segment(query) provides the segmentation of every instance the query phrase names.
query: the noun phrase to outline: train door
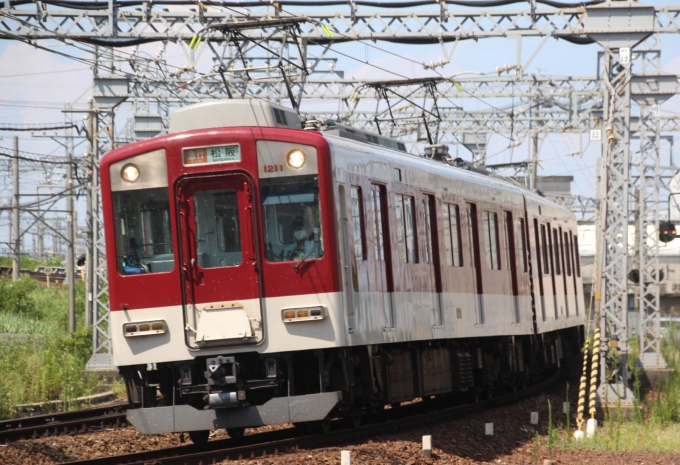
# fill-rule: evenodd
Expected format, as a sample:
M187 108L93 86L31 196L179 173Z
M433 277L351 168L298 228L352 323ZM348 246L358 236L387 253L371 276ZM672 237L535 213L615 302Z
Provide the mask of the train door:
M505 225L508 255L507 257L511 276L511 285L513 300L513 323L518 324L520 320L519 291L516 256L516 244L514 234L512 211L505 211Z
M575 250L574 245L571 234L565 231L565 245L568 244L569 258L571 263L572 271L572 276L574 292L575 311L577 318L580 314L579 307L579 299L577 277L576 265L574 252Z
M356 277L356 267L352 265L351 248L352 241L350 235L350 228L345 186L344 184L339 184L340 216L340 228L342 263L343 278L346 302L346 308L348 320L348 326L350 331L356 331L357 323L354 294L358 289L355 288ZM358 188L352 186L350 190L352 209L355 209L354 202L360 203L356 197L359 193ZM363 245L359 243L359 248Z
M565 311L565 315L568 319L570 315L570 302L572 293L569 291L568 282L568 278L571 274L571 269L570 265L567 261L567 257L565 255L565 245L563 241L564 236L562 232L562 228L560 227L555 239L556 244L559 244L559 259L562 265L562 281L563 291L562 295L564 300Z
M541 224L540 233L538 220L534 217L533 224L534 222L535 243L537 270L537 277L540 299L541 318L542 322L547 322L547 316L544 285L544 276L546 268L549 266L547 256L545 240L545 226Z
M547 244L550 263L550 279L552 291L554 314L555 320L559 319L560 310L558 303L558 294L556 276L560 274L559 265L559 258L557 252L557 246L553 240L553 236L550 232L555 230L551 228L551 223L546 223L547 233Z
M432 300L432 306L434 314L434 326L441 326L444 324L442 316L442 286L440 257L438 243L437 228L436 217L437 219L435 199L432 195L424 194L422 200L422 206L421 210L424 216L425 232L425 251L424 262L428 266L429 290Z
M231 174L187 178L180 182L177 188L182 271L186 337L189 347L204 348L228 344L240 344L255 343L262 340L263 335L256 248L251 180L244 174Z
M389 230L387 199L385 186L376 184L371 184L371 194L372 218L374 238L374 252L376 268L375 273L377 282L375 291L379 300L379 306L383 309L385 327L390 328L394 327L392 304L392 294L393 290Z
M471 203L466 203L466 210L468 229L468 236L470 243L469 249L470 251L470 261L471 265L474 269L474 273L472 273L474 285L476 292L475 306L476 324L484 324L484 307L481 264L479 238L479 229L476 204Z

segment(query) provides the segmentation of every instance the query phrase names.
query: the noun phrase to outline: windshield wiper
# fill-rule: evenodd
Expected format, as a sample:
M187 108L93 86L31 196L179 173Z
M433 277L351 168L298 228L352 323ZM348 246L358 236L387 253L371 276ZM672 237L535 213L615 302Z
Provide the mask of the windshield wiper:
M310 249L310 251L301 258L299 260L296 264L292 265L295 270L299 270L298 269L307 258L314 252L317 247L317 245L316 243L314 247Z

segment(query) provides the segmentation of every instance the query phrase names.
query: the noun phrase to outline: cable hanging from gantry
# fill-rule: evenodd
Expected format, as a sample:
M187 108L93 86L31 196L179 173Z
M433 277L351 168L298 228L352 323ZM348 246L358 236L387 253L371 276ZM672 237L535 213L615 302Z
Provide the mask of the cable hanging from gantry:
M203 32L197 35L199 43L201 37L214 30L222 32L225 36L227 41L236 47L237 55L243 65L243 70L248 81L254 80L250 73L254 68L250 67L242 44L249 42L255 47L263 49L278 60L276 67L279 71L285 85L287 94L293 108L299 112L305 82L309 72L307 65L305 53L301 44L301 35L300 24L309 21L304 17L292 17L290 18L273 18L269 19L237 21L207 25ZM296 48L301 64L297 63L285 56L285 48L287 44L293 44ZM260 30L273 29L269 35L263 39L255 39L247 35L245 31L256 29ZM232 98L231 90L224 74L227 70L220 66L218 70L224 82L228 95ZM299 96L296 98L293 91L293 84L296 80L300 88ZM265 44L270 41L281 43L280 48L277 50ZM296 69L298 73L291 73L291 69ZM298 74L302 78L297 80ZM190 45L194 46L195 41Z
M394 116L394 111L399 111L390 99L388 93L398 97L397 105L403 102L407 102L407 106L416 108L422 110L419 119L422 119L430 145L436 143L430 131L429 124L434 123L438 125L442 120L437 103L436 87L439 82L450 81L446 78L432 77L434 78L428 78L397 80L373 81L364 83L355 89L350 99L358 101L359 93L366 88L370 88L374 89L377 95L376 110L374 120L379 134L383 134L380 127L380 121L390 121L392 126L396 126L396 122L401 119ZM420 89L424 89L427 96L423 98L426 102L428 93L433 100L433 108L429 109L425 107L425 103L420 104L410 97ZM417 85L418 87L407 94L403 94L395 90L394 87L401 87L410 85ZM380 101L384 99L387 106L387 110L379 111ZM379 114L389 113L389 118L380 118ZM414 118L407 118L411 120Z

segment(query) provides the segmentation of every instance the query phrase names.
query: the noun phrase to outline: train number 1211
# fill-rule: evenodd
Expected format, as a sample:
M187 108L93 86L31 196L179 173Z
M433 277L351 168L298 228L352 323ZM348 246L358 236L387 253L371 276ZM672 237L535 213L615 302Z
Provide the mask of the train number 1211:
M269 164L271 165L264 165L262 170L266 173L281 172L283 171L283 166L282 164L278 165L273 165Z

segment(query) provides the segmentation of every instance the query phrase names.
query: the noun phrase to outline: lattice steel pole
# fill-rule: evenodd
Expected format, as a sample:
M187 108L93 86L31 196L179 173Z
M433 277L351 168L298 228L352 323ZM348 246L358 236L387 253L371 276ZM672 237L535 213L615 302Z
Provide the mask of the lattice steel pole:
M604 110L604 132L606 136L603 163L604 172L603 180L605 184L601 221L603 265L602 269L600 322L602 333L603 350L601 357L600 398L603 403L612 404L619 401L623 404L632 403L633 396L628 385L627 359L629 350L627 328L628 287L627 282L629 205L628 206L629 179L630 103L630 80L631 76L630 61L615 60L611 49L605 49L603 81L605 89ZM612 357L609 364L607 360L608 353Z
M659 226L661 219L662 192L667 192L667 188L664 184L660 158L660 121L656 112L658 105L676 93L677 87L677 76L656 76L641 76L637 83L634 80L634 94L640 94L635 98L641 102L639 135L640 141L640 158L638 166L639 217L638 228L640 237L636 240L639 264L639 325L638 329L639 347L639 357L637 364L642 367L648 380L654 384L663 382L669 370L661 353L660 294L661 268L659 262Z
M630 117L631 95L631 49L654 32L655 13L653 8L633 1L623 2L607 2L586 8L587 15L584 24L587 35L599 43L604 49L602 81L604 86L603 120L603 145L602 178L603 188L598 236L600 240L600 293L601 364L599 401L606 406L619 405L632 406L633 394L629 386L627 360L629 351L627 310L628 304L628 229L630 220L629 197L630 175Z
M605 87L604 118L606 138L603 162L605 187L600 226L602 241L603 266L600 293L601 297L600 322L603 343L600 400L607 404L632 403L633 397L628 384L628 285L627 281L628 259L628 230L629 214L628 203L630 152L630 64L615 60L611 49L605 49L603 82Z
M112 362L112 352L109 322L109 310L108 287L106 260L101 204L99 163L102 156L115 148L115 109L127 98L114 95L102 95L100 89L95 88L94 97L94 110L91 114L93 119L92 146L94 151L92 157L92 180L90 186L90 225L92 233L92 272L88 277L92 300L93 327L93 354L88 362L87 367L94 370L110 370L114 369Z
M659 147L660 141L657 121L654 117L654 108L644 104L640 109L640 151L638 188L639 202L638 229L640 236L636 241L638 249L640 288L638 305L640 313L639 328L639 362L644 369L665 369L666 364L660 351L660 307L659 284L660 278L658 229L660 220L660 180L661 174L659 156Z

